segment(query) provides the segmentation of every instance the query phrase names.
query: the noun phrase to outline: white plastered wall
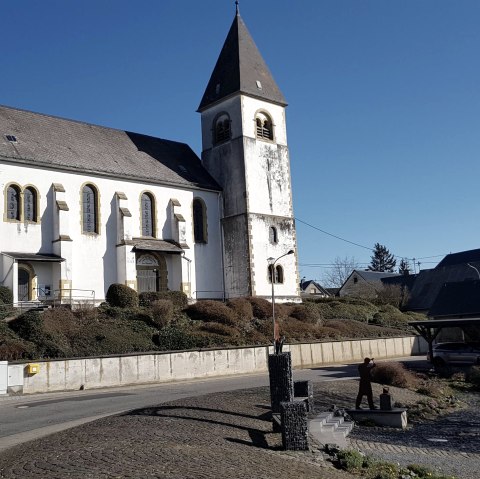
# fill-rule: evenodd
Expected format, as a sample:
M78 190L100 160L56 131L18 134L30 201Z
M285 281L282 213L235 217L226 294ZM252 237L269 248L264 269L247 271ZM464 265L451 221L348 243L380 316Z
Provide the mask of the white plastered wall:
M193 289L221 291L223 287L219 217L219 193L207 191L176 188L83 175L60 171L37 169L3 163L0 175L0 183L2 191L0 233L0 251L9 251L35 253L56 253L53 245L54 233L58 234L58 224L54 226L55 204L52 183L60 183L65 189L63 197L68 206L68 231L61 231L71 237L71 264L64 265L65 271L73 289L79 290L94 291L96 300L104 298L109 285L124 279L117 271L117 252L118 228L116 192L123 191L128 199L126 203L132 215L130 236L141 237L140 214L140 197L142 190L152 192L156 202L156 213L155 224L158 239L172 239L171 222L167 220L167 211L171 198L178 198L185 221L187 243L190 248L185 250L185 255L193 261L190 270ZM40 195L39 208L41 220L39 224L25 224L17 222L7 222L3 220L5 205L4 197L5 185L12 181L21 185L32 184L38 189ZM99 190L99 209L100 227L99 234L83 234L81 230L81 187L86 183L92 183ZM202 246L197 265L195 256L196 250L193 242L192 203L194 197L201 197L207 207L208 243ZM176 290L182 281L180 258L169 258L169 267L175 267L177 271L169 273L169 286ZM5 279L12 284L17 280L9 270L8 260L2 259L2 275L11 274ZM42 284L49 284L48 277L42 278ZM60 284L53 284L53 289L58 289ZM58 281L53 273L52 280Z

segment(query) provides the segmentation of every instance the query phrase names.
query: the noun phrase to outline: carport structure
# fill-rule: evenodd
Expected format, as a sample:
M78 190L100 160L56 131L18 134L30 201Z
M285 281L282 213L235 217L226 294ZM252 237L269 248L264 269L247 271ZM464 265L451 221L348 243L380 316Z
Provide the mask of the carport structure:
M433 342L443 328L460 328L468 336L475 334L480 335L480 318L469 318L467 319L444 319L436 320L434 319L430 320L409 322L408 324L416 329L421 336L427 341L428 345L430 358L433 358Z

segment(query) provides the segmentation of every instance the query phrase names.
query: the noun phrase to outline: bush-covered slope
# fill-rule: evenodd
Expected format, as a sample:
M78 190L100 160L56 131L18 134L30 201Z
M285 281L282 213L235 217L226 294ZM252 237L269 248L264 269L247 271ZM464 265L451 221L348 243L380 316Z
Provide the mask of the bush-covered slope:
M145 294L137 307L119 307L106 304L94 309L81 309L73 311L66 308L26 313L7 323L0 322L0 360L78 357L125 353L213 347L268 344L272 341L273 331L270 302L259 298L237 298L224 303L213 301L201 301L187 307L186 299L177 293ZM364 300L344 299L307 301L303 304L276 305L276 315L282 335L290 342L393 336L399 336L411 331L407 324L411 320L423 318L423 316L400 312L397 308L387 305L375 305Z

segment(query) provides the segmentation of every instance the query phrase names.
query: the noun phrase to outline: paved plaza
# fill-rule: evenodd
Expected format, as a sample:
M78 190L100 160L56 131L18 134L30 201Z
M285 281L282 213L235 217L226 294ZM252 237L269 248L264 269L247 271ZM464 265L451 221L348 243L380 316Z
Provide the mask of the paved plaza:
M258 388L189 398L132 411L123 415L108 417L0 452L0 478L167 478L172 479L201 478L300 478L337 479L354 477L334 468L315 445L309 452L294 453L281 451L281 434L272 433L268 387ZM474 479L480 466L478 408L455 413L434 423L423 424L406 431L381 430L374 428L356 427L351 436L351 445L376 457L393 462L425 464L446 474L453 474L460 479ZM355 380L314 383L316 404L320 408L327 408L331 405L350 406L358 385ZM404 401L415 400L414 393L393 389L398 399ZM448 435L446 442L433 442L428 439L444 438ZM375 385L375 395L379 386Z

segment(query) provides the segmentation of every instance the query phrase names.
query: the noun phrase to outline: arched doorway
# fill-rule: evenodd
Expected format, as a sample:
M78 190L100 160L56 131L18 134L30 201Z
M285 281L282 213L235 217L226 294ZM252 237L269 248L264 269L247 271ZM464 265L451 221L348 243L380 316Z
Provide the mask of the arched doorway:
M139 293L143 292L168 291L168 275L166 262L163 255L144 254L137 257L136 267L137 271L137 289Z
M19 267L18 270L18 300L19 302L23 301L27 301L31 300L30 293L31 289L30 284L31 286L31 280L30 273L27 269Z

